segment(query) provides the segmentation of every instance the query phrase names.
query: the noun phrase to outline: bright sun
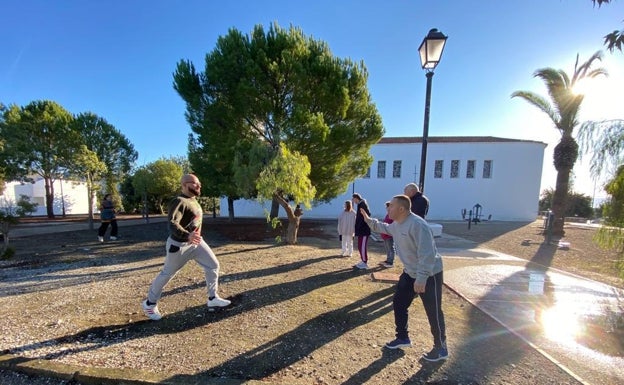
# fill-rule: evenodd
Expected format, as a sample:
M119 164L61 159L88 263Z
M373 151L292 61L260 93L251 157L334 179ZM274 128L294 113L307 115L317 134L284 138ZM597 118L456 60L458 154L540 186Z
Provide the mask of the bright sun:
M581 120L593 120L616 119L624 118L623 110L620 99L620 95L624 87L624 75L621 67L611 65L609 67L604 61L602 67L606 68L608 72L609 76L598 76L594 78L588 78L582 79L574 85L573 92L576 94L581 94L585 96L581 107Z

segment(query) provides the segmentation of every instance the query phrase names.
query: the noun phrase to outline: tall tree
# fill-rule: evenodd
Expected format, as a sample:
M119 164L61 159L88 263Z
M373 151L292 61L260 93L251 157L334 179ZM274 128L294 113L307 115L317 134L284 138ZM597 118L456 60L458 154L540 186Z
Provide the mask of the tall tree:
M88 220L90 230L94 230L93 209L96 193L99 189L102 176L107 173L107 168L105 163L101 161L95 152L88 149L86 145L82 144L75 150L71 164L67 169L71 178L83 180L86 182L88 203Z
M235 79L228 72L221 74L212 74L211 82L204 79L204 75L197 73L193 64L188 61L180 61L174 74L174 88L187 104L185 115L193 133L189 135L189 161L196 175L206 183L203 193L209 196L227 196L230 220L234 218L233 202L240 197L256 196L253 189L247 189L235 183L233 164L237 156L244 156L249 150L251 146L250 140L243 130L242 120L234 114L233 107L235 103L230 102L227 94L219 90L236 87Z
M547 114L561 135L561 139L554 149L554 165L557 172L557 177L552 209L555 216L555 221L553 227L553 235L564 236L564 217L567 195L569 190L570 174L578 157L579 151L579 146L574 138L575 130L579 124L578 115L585 95L574 93L574 86L581 80L585 78L593 78L600 75L607 75L607 71L603 68L591 68L594 62L602 60L602 54L599 50L591 56L587 61L579 65L579 55L577 55L573 73L571 78L564 70L558 70L551 68L538 69L533 75L544 81L550 100L530 91L515 91L511 97L520 97Z
M290 175L289 179L309 179L315 190L314 201L327 201L344 192L352 180L365 173L373 160L368 153L371 146L381 138L384 132L381 119L367 89L367 71L363 63L334 57L325 43L306 37L300 29L293 27L286 30L273 23L267 32L262 26L256 26L250 37L232 28L226 36L220 37L214 50L206 56L204 73L197 73L190 61L181 61L174 76L174 85L187 104L186 116L198 140L194 144L193 150L204 160L206 169L221 169L230 183L235 180L237 168L245 167L245 153L252 149L264 146L268 155L253 177L254 181L279 153L282 143L290 152L297 152L311 163L310 175ZM224 187L211 195L246 196L256 193L236 184L237 191L228 193ZM277 216L278 202L276 198L271 217Z
M135 191L139 193L144 193L148 196L153 199L161 214L164 214L164 208L165 202L174 197L179 190L180 182L184 172L182 166L173 159L160 159L139 168L133 175L132 182Z
M33 175L39 175L44 179L47 216L54 219L54 192L53 183L57 178L71 163L72 154L71 149L79 145L79 139L71 127L72 115L58 104L52 101L34 101L23 107L13 105L4 111L4 121L0 128L2 132L0 136L5 140L5 149L0 155L6 168L8 179L28 179Z
M118 186L126 175L129 173L138 157L138 154L131 142L117 129L103 118L91 112L87 112L76 115L72 127L79 134L81 141L86 147L86 149L94 153L99 161L100 161L106 166L105 173L90 176L98 179L93 181L100 183L103 179L107 194L108 193L112 194L116 207L121 207L121 201L118 190ZM90 207L94 203L94 190L89 196ZM90 213L90 223L92 223L92 213Z

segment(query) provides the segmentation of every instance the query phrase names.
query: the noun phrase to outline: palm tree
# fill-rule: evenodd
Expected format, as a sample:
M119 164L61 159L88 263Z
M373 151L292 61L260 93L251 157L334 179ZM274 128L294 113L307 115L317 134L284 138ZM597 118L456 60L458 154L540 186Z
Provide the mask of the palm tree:
M542 111L547 114L561 134L561 139L554 150L554 165L557 172L557 177L552 209L555 216L553 228L553 235L564 236L564 219L563 215L569 188L570 174L578 157L579 147L573 136L575 128L579 125L578 116L584 95L575 93L574 86L581 80L585 78L592 78L602 75L608 76L607 70L603 68L591 69L595 60L602 61L602 51L597 51L584 63L580 65L578 53L571 79L565 71L548 68L538 69L533 76L542 79L546 85L550 100L532 92L526 91L516 91L510 96L522 98Z

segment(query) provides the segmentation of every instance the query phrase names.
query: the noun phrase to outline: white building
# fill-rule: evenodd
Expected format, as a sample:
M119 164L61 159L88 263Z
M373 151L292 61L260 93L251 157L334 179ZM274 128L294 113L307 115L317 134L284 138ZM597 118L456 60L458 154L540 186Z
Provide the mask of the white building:
M66 214L88 214L88 201L87 188L85 183L65 180L54 180L54 192L53 209L55 215L62 215L64 206ZM29 197L31 203L37 203L37 210L31 214L35 216L42 215L47 215L45 196L45 183L44 179L40 177L36 177L34 183L7 182L3 193L0 197L0 208L10 207L14 207L21 195L25 195Z
M429 137L428 142L424 190L431 203L427 220L457 220L462 218L462 210L470 211L477 204L481 205L483 218L502 221L531 221L537 217L545 143L534 141L492 137ZM418 183L419 177L422 141L420 137L384 137L370 149L374 161L366 176L355 180L345 193L326 204L320 204L304 212L304 218L336 218L342 209L345 200L350 200L354 191L367 200L372 216L383 218L385 214L385 202L395 195L403 193L403 187L410 182ZM236 200L234 204L234 213L236 217L250 216L255 217L265 216L265 210L270 210L270 201L261 206L257 201ZM221 200L221 216L229 216L227 198Z

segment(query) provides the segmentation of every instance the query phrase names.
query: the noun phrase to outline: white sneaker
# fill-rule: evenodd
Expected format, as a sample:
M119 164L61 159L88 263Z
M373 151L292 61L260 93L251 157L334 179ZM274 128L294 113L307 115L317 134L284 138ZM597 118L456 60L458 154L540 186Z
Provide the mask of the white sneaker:
M113 236L110 236L110 240L117 240L117 237Z
M141 304L145 315L152 320L156 321L161 319L163 317L162 316L158 309L157 304L152 305L148 305L146 300L144 300Z
M214 307L225 307L231 304L231 301L215 296L212 300L208 300L207 305L209 308Z
M367 269L369 268L367 264L362 261L357 264L353 266L356 268L361 269Z
M102 243L104 242L104 238L102 236L98 236L98 240L101 244Z

